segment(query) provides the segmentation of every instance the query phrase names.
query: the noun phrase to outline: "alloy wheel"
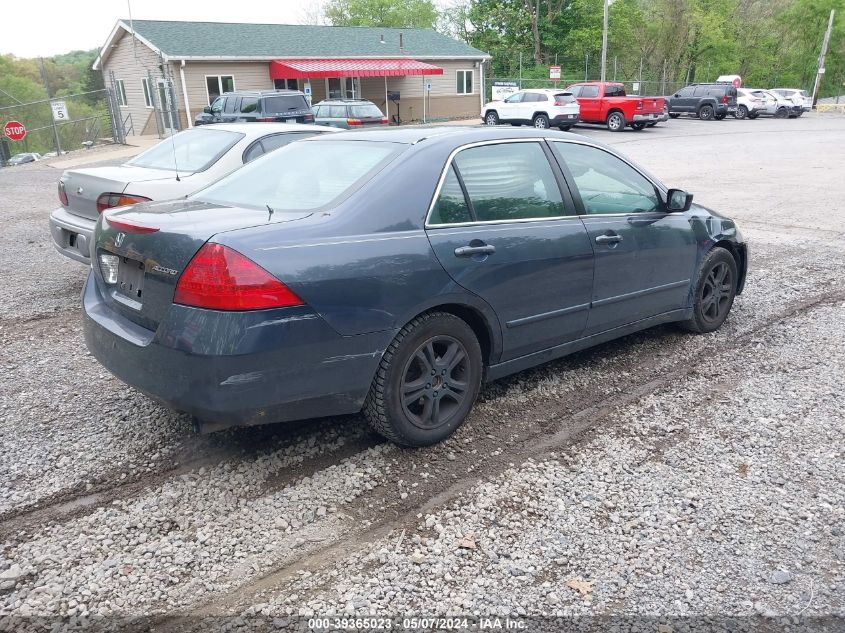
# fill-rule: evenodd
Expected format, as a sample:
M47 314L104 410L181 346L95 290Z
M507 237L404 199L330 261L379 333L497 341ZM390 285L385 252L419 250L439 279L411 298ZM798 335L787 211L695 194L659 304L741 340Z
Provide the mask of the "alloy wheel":
M435 336L422 343L411 356L404 370L401 388L401 401L407 417L412 424L420 429L429 430L445 425L457 411L469 393L468 374L468 354L463 344L452 336Z
M724 262L718 262L710 271L704 281L701 293L701 315L706 322L713 323L722 320L731 303L733 292L733 276L730 267Z
M621 128L622 124L622 119L618 114L614 113L615 114L611 114L608 120L608 127L613 131L617 131Z

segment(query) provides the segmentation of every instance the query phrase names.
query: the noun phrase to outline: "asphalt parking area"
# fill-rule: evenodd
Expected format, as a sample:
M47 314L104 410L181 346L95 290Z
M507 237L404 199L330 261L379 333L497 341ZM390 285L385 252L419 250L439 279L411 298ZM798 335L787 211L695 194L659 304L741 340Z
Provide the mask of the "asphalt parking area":
M845 252L842 217L845 117L808 115L799 119L707 122L683 118L637 132L612 133L585 125L574 130L616 146L667 183L695 193L696 201L736 218L751 243L751 269L746 289L725 326L712 335L692 336L666 326L631 336L487 386L467 425L443 445L416 451L398 449L373 436L358 416L193 436L187 419L162 408L113 378L86 353L79 329L78 296L86 270L54 253L46 227L60 173L45 166L0 170L0 220L5 224L0 308L0 630L27 630L34 617L146 618L163 630L206 629L221 618L240 618L246 627L297 616L422 614L736 616L845 617L845 480L840 386L845 383Z

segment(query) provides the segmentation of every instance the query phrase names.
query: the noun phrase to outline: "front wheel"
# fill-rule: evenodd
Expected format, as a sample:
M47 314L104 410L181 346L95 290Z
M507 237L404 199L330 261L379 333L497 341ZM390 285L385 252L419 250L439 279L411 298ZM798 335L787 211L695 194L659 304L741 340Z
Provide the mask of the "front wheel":
M722 113L724 114L715 114L714 117L715 120L719 120L720 121L725 119L726 118L726 114Z
M744 105L738 105L738 106L734 114L735 118L740 120L744 119L749 116L748 108Z
M570 130L573 126L574 125L560 125L559 128L560 130L565 132Z
M699 271L693 298L693 317L680 325L688 330L699 333L709 333L719 328L728 316L735 299L738 279L737 264L730 252L720 247L714 247L706 256Z
M624 131L627 123L624 114L618 111L614 111L609 114L606 120L606 127L612 132L619 132Z
M485 124L489 126L494 126L499 124L499 119L498 115L495 111L491 111L486 114L485 119Z
M669 117L673 119L677 119L678 118L681 116L680 113L669 113Z
M714 109L711 105L702 105L698 112L698 118L701 120L712 120L715 114Z
M543 114L536 114L533 119L533 126L538 129L548 129L550 126L549 118Z
M395 443L403 446L416 447L434 444L450 436L463 422L471 409L480 388L483 361L480 346L474 333L465 321L451 314L442 312L429 312L417 317L400 330L384 354L365 402L363 412L374 430Z

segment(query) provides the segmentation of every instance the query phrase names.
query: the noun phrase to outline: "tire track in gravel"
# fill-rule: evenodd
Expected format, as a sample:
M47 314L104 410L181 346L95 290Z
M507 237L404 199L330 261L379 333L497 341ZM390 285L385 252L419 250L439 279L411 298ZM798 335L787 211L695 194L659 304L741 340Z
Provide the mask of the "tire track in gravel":
M345 534L333 541L315 549L301 558L209 602L184 612L140 619L134 626L139 630L180 631L186 623L205 617L223 615L256 602L258 597L268 594L294 576L335 564L355 551L364 551L373 543L398 530L407 529L418 522L420 516L448 503L483 480L493 477L509 467L555 449L575 447L620 408L633 403L665 386L697 373L695 356L692 361L639 385L609 401L593 402L573 413L554 408L550 411L542 405L524 413L525 417L533 419L538 426L531 425L509 441L507 450L485 458L481 465L470 473L458 475L452 484L443 489L442 482L466 464L457 460L438 464L438 477L418 495L421 501L402 501L397 498L379 508L381 519L356 532ZM845 290L837 290L793 305L737 336L730 347L721 349L722 355L734 355L737 346L752 343L757 335L775 325L797 317L818 307L845 301ZM416 451L393 472L394 478L412 475L420 466ZM362 519L371 517L367 499L360 497L348 511ZM706 349L698 352L696 356L713 355L713 351ZM372 493L377 496L381 489L377 487Z

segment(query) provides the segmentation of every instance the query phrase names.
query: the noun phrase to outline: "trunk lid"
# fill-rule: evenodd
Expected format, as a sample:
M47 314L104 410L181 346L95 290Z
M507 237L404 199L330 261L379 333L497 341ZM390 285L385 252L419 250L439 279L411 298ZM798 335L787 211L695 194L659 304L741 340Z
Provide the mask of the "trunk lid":
M120 193L124 192L130 183L171 179L175 178L175 173L170 170L161 170L125 165L120 166L93 168L65 171L61 178L68 200L67 209L74 214L91 219L96 219L99 214L96 207L97 200L100 195L107 192Z
M105 211L95 233L96 259L93 263L98 286L112 308L133 322L154 331L172 306L172 300L179 277L201 246L216 234L249 227L298 221L308 217L311 212L281 212L225 206L192 200L145 203L126 208ZM118 264L117 283L106 283L101 255L116 255ZM133 232L131 224L156 229L152 232Z

